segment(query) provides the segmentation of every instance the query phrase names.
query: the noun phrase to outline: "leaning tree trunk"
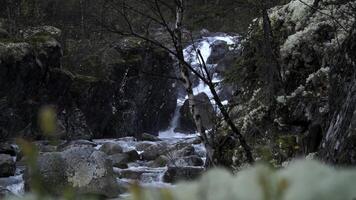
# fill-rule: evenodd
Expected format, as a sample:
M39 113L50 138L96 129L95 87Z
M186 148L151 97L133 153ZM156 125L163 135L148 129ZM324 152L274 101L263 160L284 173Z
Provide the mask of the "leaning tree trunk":
M174 30L175 38L175 48L176 48L180 71L180 75L182 79L184 87L188 95L189 107L195 123L197 130L200 134L204 142L207 152L207 161L208 165L213 164L212 160L213 150L211 143L207 135L206 136L206 131L203 125L200 113L196 106L196 102L195 100L189 73L189 68L184 61L183 47L182 42L182 24L184 12L184 0L177 0L176 17L175 32Z

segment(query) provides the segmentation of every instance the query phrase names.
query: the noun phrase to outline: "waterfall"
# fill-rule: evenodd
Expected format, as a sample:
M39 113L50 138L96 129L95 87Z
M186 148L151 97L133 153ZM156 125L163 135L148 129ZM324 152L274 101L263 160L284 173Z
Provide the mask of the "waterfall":
M190 63L195 69L199 71L199 66L202 61L198 55L197 50L199 50L205 63L207 63L209 57L210 57L212 50L211 45L216 41L225 41L229 45L239 45L239 36L230 36L224 33L222 33L215 36L204 37L198 40L192 44L186 47L183 51L184 57L186 62ZM175 133L174 131L178 124L180 115L180 109L183 104L188 98L187 94L185 97L177 99L177 106L169 128L166 130L160 132L159 136L163 138L176 137L187 137L186 134ZM213 100L213 96L208 86L200 79L198 85L193 88L193 94L196 95L203 92L208 96L212 104L215 105L215 101ZM220 83L222 80L216 73L212 73L213 83ZM213 71L217 64L216 62L212 64L206 64L208 69ZM224 105L229 102L226 100L222 102ZM229 50L233 50L233 48L229 46Z

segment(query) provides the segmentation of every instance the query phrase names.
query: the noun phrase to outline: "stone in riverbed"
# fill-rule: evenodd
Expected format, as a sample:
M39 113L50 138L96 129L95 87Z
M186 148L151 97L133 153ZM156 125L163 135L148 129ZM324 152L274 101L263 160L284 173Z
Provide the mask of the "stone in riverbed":
M170 166L180 167L189 166L203 166L204 164L204 162L199 156L193 155L192 156L180 157L173 159L169 159L168 164Z
M113 172L113 167L106 154L91 147L73 147L73 148L60 152L45 153L40 155L37 161L38 170L42 178L44 190L53 195L62 195L62 192L70 187L80 195L92 194L113 198L123 191L117 182ZM31 179L29 175L31 169L26 172L25 184L27 189L31 189Z
M140 140L145 141L153 141L153 142L157 141L161 141L162 140L157 137L153 135L147 133L143 133L140 137Z
M133 162L139 160L140 158L140 156L136 150L132 150L124 153L127 154L128 158L129 163L130 162Z
M16 168L15 162L13 158L10 155L6 154L0 154L0 177L6 177L13 176L15 174Z
M111 160L113 167L115 167L123 169L128 168L127 162L128 164L129 162L129 156L127 154L123 153L119 153L117 154L111 155L107 158L110 160Z
M181 167L169 166L163 177L164 181L167 182L172 183L176 182L180 180L192 180L197 178L204 172L204 168L202 167Z
M209 129L213 128L214 124L215 113L214 108L211 103L209 97L203 92L194 96L195 101L197 102L196 109L198 109L201 115L202 122L203 126L207 129ZM189 100L186 100L180 109L180 116L178 120L178 124L174 131L183 133L192 134L196 133L196 128L193 117L192 116L190 112L189 104Z
M228 45L226 41L218 40L217 40L210 45L211 51L211 53L207 61L207 64L214 64L218 63L221 59L223 59L226 54L227 54L229 50Z
M0 154L8 154L12 156L16 156L19 152L19 148L15 145L5 142L6 143L0 143Z
M119 144L111 142L106 142L108 143L104 143L102 147L100 148L100 152L101 151L107 154L107 155L111 155L121 153L123 153L123 149Z

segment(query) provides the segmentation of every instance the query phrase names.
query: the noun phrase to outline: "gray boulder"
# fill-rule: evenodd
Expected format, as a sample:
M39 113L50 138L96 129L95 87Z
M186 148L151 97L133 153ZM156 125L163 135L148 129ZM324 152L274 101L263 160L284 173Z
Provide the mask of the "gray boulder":
M195 101L197 102L196 109L198 109L201 115L202 122L205 129L209 129L213 128L214 124L215 112L213 107L208 96L204 93L199 93L199 94L195 96ZM193 119L190 112L188 99L186 100L183 105L180 109L180 116L178 120L178 125L176 129L175 128L175 132L190 133L195 133L196 131L196 127Z
M107 158L110 160L111 160L113 167L122 168L122 169L127 168L128 168L127 162L128 164L129 162L129 158L127 154L123 153L119 153L117 154L111 155Z
M0 154L0 177L6 177L13 176L15 174L16 168L15 162L13 158L9 155L5 154Z
M106 142L108 143L104 143L100 148L100 152L101 151L107 154L107 155L111 155L121 153L123 153L123 149L122 148L119 144L111 142Z
M60 152L45 153L39 156L37 161L38 171L41 175L41 179L43 182L43 186L50 194L57 195L61 195L64 190L70 187L79 194L82 195L90 194L102 196L109 198L117 197L121 191L113 172L113 168L111 163L107 158L106 154L91 147L73 147L73 148ZM26 184L27 188L31 189L31 178L26 178ZM31 172L30 168L29 172Z
M168 163L167 161L168 166L182 167L187 166L202 166L204 165L204 161L198 156L194 155L185 157L180 157L173 159L168 159Z

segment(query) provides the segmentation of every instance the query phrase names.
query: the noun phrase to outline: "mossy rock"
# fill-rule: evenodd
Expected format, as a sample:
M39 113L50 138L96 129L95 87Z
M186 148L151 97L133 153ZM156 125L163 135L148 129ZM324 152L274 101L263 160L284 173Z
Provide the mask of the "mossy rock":
M71 86L70 91L74 96L79 96L85 91L89 88L90 88L92 84L96 83L98 80L97 78L92 76L76 75L73 80L73 82Z

